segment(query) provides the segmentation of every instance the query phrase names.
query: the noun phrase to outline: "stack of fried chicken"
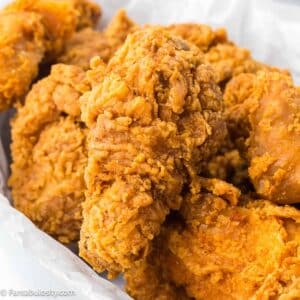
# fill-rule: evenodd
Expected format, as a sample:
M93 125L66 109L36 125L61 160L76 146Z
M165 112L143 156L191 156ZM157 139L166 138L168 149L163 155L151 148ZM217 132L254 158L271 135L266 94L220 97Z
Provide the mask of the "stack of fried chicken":
M295 86L290 72L254 60L248 50L237 46L229 40L224 29L214 30L208 26L199 24L176 24L168 26L138 26L121 9L102 32L95 29L101 14L101 8L88 0L17 0L0 12L0 111L15 107L16 114L12 121L12 161L10 183L14 206L31 219L37 226L63 243L79 241L80 256L99 272L108 271L109 279L124 273L128 293L136 300L165 299L282 299L300 299L300 212L295 204L300 202L300 88Z

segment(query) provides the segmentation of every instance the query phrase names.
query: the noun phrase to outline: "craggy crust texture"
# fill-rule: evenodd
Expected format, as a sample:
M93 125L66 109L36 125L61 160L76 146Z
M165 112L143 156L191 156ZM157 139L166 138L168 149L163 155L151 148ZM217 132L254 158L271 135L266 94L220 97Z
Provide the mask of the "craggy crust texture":
M98 19L100 11L98 7L86 0L17 0L0 12L0 111L7 109L18 101L22 101L24 96L29 89L32 81L37 76L39 63L43 60L51 61L62 51L65 41L79 28L86 25L92 25Z
M250 162L249 174L257 192L263 197L275 202L284 203L296 203L300 201L300 158L299 154L300 146L300 96L299 92L293 85L291 78L284 74L276 72L260 72L256 75L242 75L235 78L229 83L224 96L227 108L229 122L231 125L233 134L237 135L236 139L240 138L240 144L242 144ZM234 130L240 125L240 131ZM247 137L248 139L243 143Z
M210 27L206 25L202 24L186 23L181 24L174 24L166 27L166 29L172 34L176 35L198 47L201 51L206 52L213 46L220 43L224 43L228 41L227 38L227 33L225 29L221 28L215 31Z
M155 299L150 296L157 292L159 299L159 288L156 280L162 278L159 285L169 287L174 294L180 288L185 290L190 299L230 299L243 300L254 299L258 300L267 299L296 299L300 292L299 280L300 272L300 212L295 208L286 206L280 207L263 200L251 201L240 206L231 206L221 198L212 193L201 191L200 193L188 195L183 202L181 212L181 218L177 218L177 226L172 223L165 225L152 253L145 262L125 274L128 292L138 300ZM151 278L148 270L152 270ZM139 279L134 275L139 274Z
M0 111L7 109L22 96L26 93L31 83L32 79L36 77L38 72L38 65L44 54L45 47L43 42L45 35L44 27L41 24L41 17L34 13L25 13L2 13L0 16L0 98Z
M60 53L66 40L76 31L85 27L92 27L96 25L101 14L101 9L96 5L88 0L17 0L6 7L4 11L13 12L34 12L41 16L42 22L46 32L46 40L45 40L48 52L46 56L54 56Z
M200 24L186 23L188 24L174 24L165 28L171 33L178 36L199 48L205 55L205 61L213 66L217 75L216 81L223 87L232 77L242 73L254 73L260 70L267 70L280 71L275 68L256 61L253 59L249 50L244 48L239 47L229 40L228 39L226 29L220 28L214 31L212 28L206 25ZM288 74L287 70L281 70L281 72Z
M67 42L64 50L61 56L57 60L58 62L80 66L80 67L88 71L90 64L90 60L95 56L99 56L103 61L107 63L117 49L123 44L128 34L134 31L137 27L127 16L124 10L119 10L111 21L107 28L102 32L96 31L91 28L86 28L74 34L71 39Z
M149 28L130 35L123 46L119 49L106 68L100 63L98 67L103 73L102 79L93 87L92 91L82 98L82 117L90 129L88 148L89 154L88 164L85 173L85 179L87 186L87 199L84 205L84 222L81 230L80 255L92 265L97 271L108 270L113 274L125 270L148 254L151 240L159 233L160 227L170 209L179 209L181 201L182 186L197 174L199 162L214 153L223 139L225 125L222 118L222 100L220 91L214 80L214 74L209 67L203 64L203 57L197 48L188 45L180 39L174 38L161 28ZM100 74L95 65L93 73Z
M111 50L110 44L103 32L96 31L91 28L86 28L74 34L71 38L66 44L65 48L61 56L58 57L57 61L64 64L75 65L79 66L85 70L88 70L90 66L90 60L95 56L100 56L103 61L107 62L112 55Z
M218 76L217 79L218 83L226 82L234 76L241 73L253 73L260 69L263 65L259 63L252 59L250 51L244 48L237 47L237 46L231 43L220 43L209 49L205 56L206 61L210 63L214 68Z
M15 207L21 211L43 230L66 243L73 240L78 239L82 217L81 212L81 203L84 199L84 191L85 187L83 175L87 159L86 146L86 132L79 119L80 115L79 98L81 94L88 87L82 84L86 75L81 69L74 66L55 65L50 75L33 86L26 99L25 105L17 110L17 114L12 123L12 143L11 148L13 162L11 168L12 174L8 183L12 189L12 194Z

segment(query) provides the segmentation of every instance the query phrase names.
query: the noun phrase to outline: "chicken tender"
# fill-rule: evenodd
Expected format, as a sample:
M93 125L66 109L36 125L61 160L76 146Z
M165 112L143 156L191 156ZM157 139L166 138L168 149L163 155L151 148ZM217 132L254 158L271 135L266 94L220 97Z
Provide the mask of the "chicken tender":
M127 283L127 290L136 299L151 300L151 293L160 293L155 283L158 278L164 277L160 283L173 288L172 292L176 294L178 289L185 289L187 295L193 299L235 299L239 300L248 299L298 299L292 297L300 294L299 284L300 272L300 213L297 209L288 206L280 207L265 200L249 200L237 206L233 206L227 203L226 197L202 189L199 193L192 192L185 197L180 213L180 217L176 216L177 224L167 222L155 244L154 250L144 262L128 271L125 276ZM141 270L153 268L153 275L147 278L148 272L142 273ZM140 274L138 280L134 274ZM137 284L140 280L143 284Z
M12 143L11 148L13 162L11 166L12 173L8 183L12 190L14 206L26 215L40 228L65 243L78 239L82 219L81 204L85 198L84 193L85 186L83 175L87 160L86 145L86 129L80 121L80 113L79 98L83 91L87 90L88 86L84 84L85 73L79 67L62 65L55 65L50 75L33 86L26 99L25 105L17 110L17 114L12 123Z
M95 56L99 56L103 61L107 63L116 50L123 44L128 34L134 31L137 27L127 16L124 10L120 10L112 20L106 29L102 33L91 28L86 28L74 34L72 38L67 43L64 51L57 61L66 64L71 64L79 66L88 71L90 64L90 60Z
M39 64L43 61L50 61L61 52L65 41L79 28L86 25L91 25L95 23L99 16L99 8L87 0L40 0L36 1L32 0L17 0L0 12L0 111L7 109L17 102L22 101L32 82L38 74L38 70Z
M295 203L300 202L300 159L299 155L300 143L300 93L293 85L291 78L283 73L273 72L259 72L257 75L251 74L240 75L232 80L227 86L224 97L226 104L231 133L238 142L239 146L249 159L249 174L258 194L272 201L280 203Z
M178 210L181 203L181 192L185 183L189 182L198 172L200 162L214 153L223 139L225 125L222 113L222 99L220 90L214 80L214 74L209 66L205 66L202 54L196 47L189 45L182 40L174 37L159 27L145 29L129 35L125 43L110 61L106 68L101 62L94 60L94 70L97 74L98 84L94 84L92 91L82 97L82 117L90 130L88 146L88 163L85 173L85 179L88 191L83 213L84 219L81 231L80 246L80 255L98 271L108 270L112 276L129 268L148 254L151 241L159 233L161 225L171 209ZM99 80L102 70L104 75Z

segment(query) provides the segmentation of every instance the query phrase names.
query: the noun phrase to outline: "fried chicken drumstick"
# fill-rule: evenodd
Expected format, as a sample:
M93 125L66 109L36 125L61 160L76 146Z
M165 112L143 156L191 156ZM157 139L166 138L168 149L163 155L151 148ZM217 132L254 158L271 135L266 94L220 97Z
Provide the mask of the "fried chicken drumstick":
M286 206L281 207L264 200L248 200L238 206L228 205L226 193L237 196L233 187L227 184L227 189L231 192L226 192L226 182L222 194L200 188L200 192L192 192L186 195L183 201L179 216L173 216L164 226L160 235L154 243L153 251L146 260L130 270L125 275L127 282L127 290L136 300L165 299L183 300L188 299L227 299L245 300L250 299L298 299L292 297L300 294L299 278L300 274L300 212L295 208Z
M54 65L50 75L34 85L32 89L27 96L24 106L17 110L17 114L12 123L12 143L11 147L13 163L11 167L12 173L9 182L12 192L15 207L26 215L40 228L65 243L78 239L82 219L81 204L85 200L84 193L85 186L83 175L87 159L86 142L86 129L80 121L80 113L79 98L84 90L88 88L84 83L85 73L77 66Z
M62 50L65 42L75 31L87 26L94 26L98 19L100 14L100 9L94 4L88 0L17 0L5 8L0 13L0 111L7 109L17 102L22 101L32 82L38 74L38 70L39 64L43 61L52 61Z
M88 163L85 173L87 188L86 200L83 212L84 219L81 231L80 246L80 255L98 271L107 269L112 276L128 268L148 254L151 240L159 233L160 227L171 209L178 210L182 201L181 192L184 185L197 174L199 162L214 153L223 139L225 125L223 120L222 111L221 93L214 80L214 74L210 67L205 65L202 53L195 47L189 45L160 28L155 27L136 32L128 36L126 41L106 67L98 60L94 60L94 71L97 75L98 84L94 84L93 90L82 97L82 117L89 128Z

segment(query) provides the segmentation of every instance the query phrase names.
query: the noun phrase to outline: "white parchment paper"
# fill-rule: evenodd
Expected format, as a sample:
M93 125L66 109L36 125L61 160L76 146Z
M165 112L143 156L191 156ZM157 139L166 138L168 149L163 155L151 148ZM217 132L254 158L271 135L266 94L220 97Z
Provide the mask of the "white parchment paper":
M95 299L99 300L118 299L131 299L117 288L115 283L111 283L103 279L89 268L86 264L68 249L36 228L27 218L10 206L9 201L3 195L9 196L6 186L6 180L8 175L9 137L8 121L10 114L0 114L0 299L7 292L5 299ZM300 85L300 0L229 0L225 1L215 0L98 0L104 11L102 26L110 19L117 9L124 7L128 12L129 16L139 23L166 24L184 22L192 22L205 23L215 27L226 27L232 40L241 46L249 48L256 59L284 68L288 68L292 73L296 83ZM10 290L30 290L34 291L43 290L50 290L54 292L67 291L73 291L75 295L68 297L59 296L43 297L17 297L9 296ZM1 7L10 0L0 0ZM5 144L5 150L1 145Z

